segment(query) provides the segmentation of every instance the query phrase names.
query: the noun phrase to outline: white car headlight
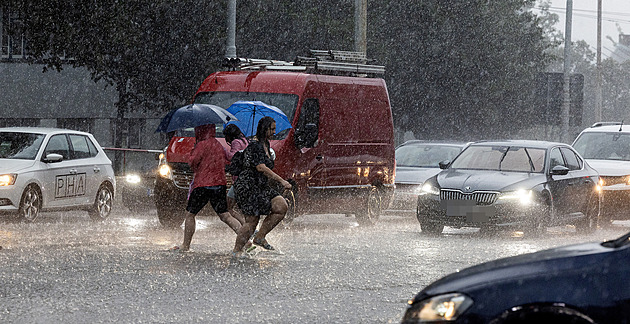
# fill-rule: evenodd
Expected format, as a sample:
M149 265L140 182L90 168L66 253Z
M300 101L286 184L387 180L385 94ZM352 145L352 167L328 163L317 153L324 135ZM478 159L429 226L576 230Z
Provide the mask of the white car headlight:
M457 293L450 293L429 298L420 302L407 311L404 320L415 320L419 323L428 322L454 321L471 306L473 303L472 299L463 294Z
M4 174L0 175L0 186L7 186L12 185L15 183L17 176L17 174Z
M137 174L127 174L125 178L126 182L129 183L133 184L137 184L141 182L141 177Z
M532 190L518 190L516 191L506 192L502 193L499 195L499 199L505 200L509 200L518 201L522 204L524 205L528 205L532 203L533 199L533 194Z
M423 195L439 195L440 193L439 189L435 187L429 183L424 183L421 188L420 194Z

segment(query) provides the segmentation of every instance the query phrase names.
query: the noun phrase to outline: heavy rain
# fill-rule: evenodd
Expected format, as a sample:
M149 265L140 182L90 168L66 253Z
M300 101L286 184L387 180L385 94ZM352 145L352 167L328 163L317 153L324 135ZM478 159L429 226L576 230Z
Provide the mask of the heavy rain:
M166 1L103 2L11 0L0 3L0 314L1 323L73 323L98 322L151 323L245 323L422 323L407 312L415 296L441 277L490 261L575 244L613 240L629 232L630 148L627 104L630 100L630 5L620 0L588 5L570 0L428 1ZM260 115L168 127L173 113L178 107L211 105L231 113L235 105L249 102L277 111L274 134L264 149L279 180L265 173L287 210L283 220L266 235L274 251L257 244L234 252L237 236L208 203L197 216L190 251L181 249L188 203L199 176L187 159L198 141L194 127L213 123L212 133L227 152L231 148L223 129L236 121L251 143ZM238 178L228 172L216 185L234 188ZM435 158L440 144L451 147L445 158ZM456 319L467 314L443 312L435 316ZM499 318L501 312L477 318Z

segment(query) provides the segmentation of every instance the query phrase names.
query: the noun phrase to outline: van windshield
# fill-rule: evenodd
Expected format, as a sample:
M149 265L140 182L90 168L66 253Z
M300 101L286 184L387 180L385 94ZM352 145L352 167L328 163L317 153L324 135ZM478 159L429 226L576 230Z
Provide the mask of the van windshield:
M618 160L630 161L630 134L615 132L608 133L602 132L585 132L576 140L573 146L585 159Z
M289 121L292 121L296 110L299 98L298 95L292 94L271 93L253 92L206 92L198 93L195 99L195 103L212 104L226 109L237 101L261 101L269 105L275 106L283 111L288 118ZM288 129L278 134L277 134L275 139L282 139L286 137L289 131ZM217 130L217 134L219 134L220 130Z

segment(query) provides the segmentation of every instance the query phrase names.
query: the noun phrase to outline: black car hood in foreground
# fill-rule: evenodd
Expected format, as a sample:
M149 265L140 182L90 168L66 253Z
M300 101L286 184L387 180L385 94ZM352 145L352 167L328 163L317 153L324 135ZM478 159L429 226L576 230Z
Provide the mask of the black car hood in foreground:
M458 189L466 192L470 192L478 190L489 191L506 191L520 189L529 189L540 183L545 182L545 175L541 173L510 172L475 170L453 169L447 169L436 176L440 188L447 189Z
M615 323L622 319L630 318L630 282L626 279L630 274L630 249L627 244L617 247L610 247L597 243L586 243L551 249L497 260L471 267L444 277L426 287L413 299L413 304L430 297L450 293L463 293L472 299L473 305L462 316L462 323L486 323L506 312L510 312L523 305L542 305L561 304L587 315L597 323Z
M542 276L551 272L567 270L589 265L575 263L583 256L609 252L614 249L604 247L599 243L586 243L562 247L526 254L496 260L480 264L446 276L426 287L421 293L432 295L455 291L464 292L472 288L492 284L498 281L509 280L526 277ZM594 260L599 258L583 258Z

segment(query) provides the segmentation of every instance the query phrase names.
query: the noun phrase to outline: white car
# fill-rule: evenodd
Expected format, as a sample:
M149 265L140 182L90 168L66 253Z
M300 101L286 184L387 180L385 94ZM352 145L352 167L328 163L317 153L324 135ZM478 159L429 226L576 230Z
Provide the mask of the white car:
M0 128L0 212L9 213L19 219L31 222L35 220L41 211L66 210L74 209L87 210L93 220L102 220L108 217L112 208L116 185L112 163L93 136L88 133L64 129L27 127Z
M581 132L575 140L572 145L583 157L600 175L600 184L602 188L602 198L600 216L602 220L601 225L607 225L614 220L630 220L630 214L628 210L630 206L630 125L624 125L620 122L599 122Z

